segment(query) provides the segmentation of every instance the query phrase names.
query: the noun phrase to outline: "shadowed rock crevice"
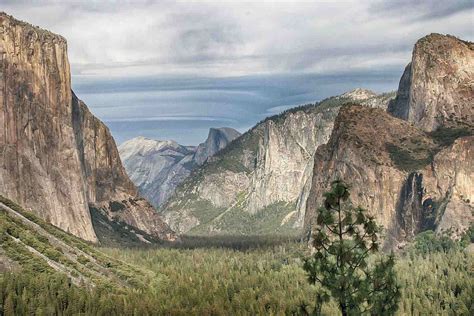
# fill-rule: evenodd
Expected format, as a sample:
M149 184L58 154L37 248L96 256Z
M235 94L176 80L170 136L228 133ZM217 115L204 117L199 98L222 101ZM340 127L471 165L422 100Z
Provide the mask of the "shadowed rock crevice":
M407 179L400 193L396 208L398 225L402 229L404 238L412 238L419 233L426 230L434 230L438 211L438 207L442 205L431 198L426 196L425 188L423 186L423 174L416 172L414 172L409 174Z

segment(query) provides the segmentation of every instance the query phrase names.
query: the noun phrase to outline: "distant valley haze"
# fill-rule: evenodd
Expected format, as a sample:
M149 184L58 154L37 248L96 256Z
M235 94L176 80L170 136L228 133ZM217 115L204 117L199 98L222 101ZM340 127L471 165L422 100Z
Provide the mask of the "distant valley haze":
M163 140L172 139L183 145L196 145L205 140L210 127L228 126L244 132L262 119L297 105L310 103L360 87L370 89L378 93L396 90L401 75L417 39L432 32L451 34L466 40L474 40L474 9L471 1L392 1L274 2L260 3L214 2L120 1L109 2L11 1L2 0L0 9L19 18L62 35L67 39L72 75L72 85L76 94L89 105L92 112L107 124L118 144L138 136Z

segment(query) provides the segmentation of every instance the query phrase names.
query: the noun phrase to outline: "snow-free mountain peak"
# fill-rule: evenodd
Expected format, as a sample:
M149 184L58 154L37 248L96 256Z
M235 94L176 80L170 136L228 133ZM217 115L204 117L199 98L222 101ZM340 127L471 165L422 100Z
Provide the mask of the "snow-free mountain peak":
M125 168L131 179L139 189L140 193L149 199L154 206L159 207L173 194L175 189L191 172L195 167L204 163L208 158L227 146L231 141L240 136L240 133L234 129L226 127L219 128L211 128L206 141L197 146L184 146L179 144L172 140L155 140L140 136L127 141L119 146L119 152Z

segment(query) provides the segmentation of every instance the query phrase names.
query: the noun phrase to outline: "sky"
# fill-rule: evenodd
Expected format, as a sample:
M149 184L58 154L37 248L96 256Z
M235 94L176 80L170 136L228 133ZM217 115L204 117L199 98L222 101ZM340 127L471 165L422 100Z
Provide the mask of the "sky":
M62 35L67 39L73 90L88 105L92 112L107 124L118 144L133 137L144 136L155 139L172 139L184 145L196 145L205 139L210 127L232 127L243 132L264 118L294 106L310 103L357 88L367 88L377 92L395 91L404 68L410 60L413 46L418 39L433 32L454 35L465 40L474 41L474 8L472 0L445 1L431 0L353 1L261 2L221 1L217 2L199 1L42 1L0 0L0 9L20 19Z

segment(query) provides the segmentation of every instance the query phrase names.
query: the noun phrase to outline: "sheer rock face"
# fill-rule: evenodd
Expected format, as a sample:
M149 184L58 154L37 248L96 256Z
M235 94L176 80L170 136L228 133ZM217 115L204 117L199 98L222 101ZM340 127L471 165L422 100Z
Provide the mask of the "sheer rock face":
M193 169L202 164L209 158L228 145L231 141L239 136L239 132L231 128L211 128L207 140L196 147L188 147L180 145L173 141L163 141L153 140L142 137L138 137L130 140L119 146L119 152L128 174L133 182L138 188L141 194L151 201L151 203L157 207L161 206L174 192L177 186L187 178Z
M114 141L105 125L92 115L84 104L71 91L69 63L67 57L67 45L64 38L17 20L0 12L1 89L0 96L0 150L0 193L38 212L40 216L53 224L86 240L96 242L97 238L92 225L89 206L99 207L112 219L123 221L157 237L174 239L174 234L161 220L150 205L139 197L134 186L125 174ZM112 201L119 201L126 206L119 212L112 213L109 206Z
M75 144L74 130L71 124L72 110L72 96L70 86L70 76L66 42L64 38L17 21L1 13L0 18L0 49L2 53L1 67L0 124L0 144L1 150L0 189L2 193L24 205L41 212L40 216L61 228L87 240L96 241L96 237L92 227L79 157Z
M415 45L411 63L407 66L400 82L397 98L389 105L389 112L395 116L406 120L427 131L433 131L442 126L457 126L464 125L472 128L474 124L474 107L472 102L474 94L474 44L460 40L452 36L446 36L438 34L431 34L419 40Z
M223 127L224 128L211 128L208 136L205 142L199 145L197 148L193 158L197 165L201 165L210 157L214 155L219 151L223 149L233 140L242 135L237 131L235 129Z
M427 228L440 230L453 226L459 233L467 228L473 220L472 213L474 205L471 200L474 196L472 145L474 140L473 136L461 137L449 146L438 145L430 134L425 133L407 122L393 117L380 110L353 105L345 107L340 111L330 140L327 145L321 146L316 153L312 189L309 195L305 217L305 225L310 232L316 211L323 201L323 193L328 190L332 181L336 179L343 179L351 185L351 200L355 206L359 205L367 209L386 230L386 246L391 248Z
M335 119L341 105L350 101L353 96L358 98L361 103L368 101L367 106L387 108L386 107L393 94L379 96L367 90L358 89L344 96L327 99L319 104L305 106L290 110L280 115L269 118L238 138L229 146L210 159L178 187L176 194L164 205L163 212L166 221L174 229L182 233L187 232L199 226L206 226L199 232L216 233L226 233L225 214L234 214L237 221L239 214L256 214L280 202L286 204L286 212L275 227L291 225L296 232L303 228L304 214L306 207L306 200L310 190L315 150L321 145L327 142L331 133ZM209 219L209 209L214 215L214 219ZM233 219L228 218L226 223L230 223ZM258 220L265 221L265 216Z
M333 121L339 109L335 107L319 113L310 113L298 112L290 114L280 123L269 120L263 125L263 135L258 148L255 168L250 178L250 189L247 199L246 210L254 213L268 205L281 201L291 202L296 201L303 191L304 187L310 176L313 163L312 158L317 147L327 142L333 126Z
M434 156L432 165L426 167L423 171L424 177L423 188L424 186L423 206L429 206L434 201L439 210L435 223L437 231L447 231L454 228L452 234L456 237L467 228L474 223L474 136L467 136L458 139L450 146L442 150Z
M419 147L423 146L423 151L418 153L417 159L422 160L426 158L430 150L436 146L425 134L412 126L407 122L392 117L382 110L365 108L356 105L343 108L339 113L334 130L328 143L317 150L315 157L315 164L313 172L312 187L307 203L307 208L305 216L305 224L309 232L312 227L317 208L322 205L324 192L328 191L333 180L344 179L351 187L351 200L355 207L359 205L366 208L375 216L378 223L388 229L389 238L394 239L396 232L395 226L397 219L397 213L396 208L401 190L405 185L407 172L398 167L392 160L387 147L404 148L415 141Z
M392 249L423 230L434 229L439 232L451 230L452 236L457 237L473 223L474 203L474 157L473 153L474 131L474 93L472 82L474 78L474 62L473 45L450 36L432 34L416 42L411 63L407 66L401 79L396 98L389 103L388 111L392 116L382 111L353 105L340 111L329 142L316 151L311 190L308 198L305 219L306 232L311 232L316 210L322 203L322 197L335 179L343 179L351 185L351 197L353 204L362 206L369 210L386 230L385 246Z
M307 203L305 223L309 232L314 222L315 211L323 202L322 194L328 190L333 180L342 178L351 185L351 200L354 205L359 205L367 209L387 231L386 247L392 247L425 229L445 230L453 226L459 233L467 228L473 221L474 204L471 200L474 196L473 178L474 174L473 136L461 137L449 146L441 146L429 135L405 121L395 118L380 110L354 105L343 108L340 112L330 140L327 145L321 146L316 152L312 187ZM407 165L408 160L413 164Z

